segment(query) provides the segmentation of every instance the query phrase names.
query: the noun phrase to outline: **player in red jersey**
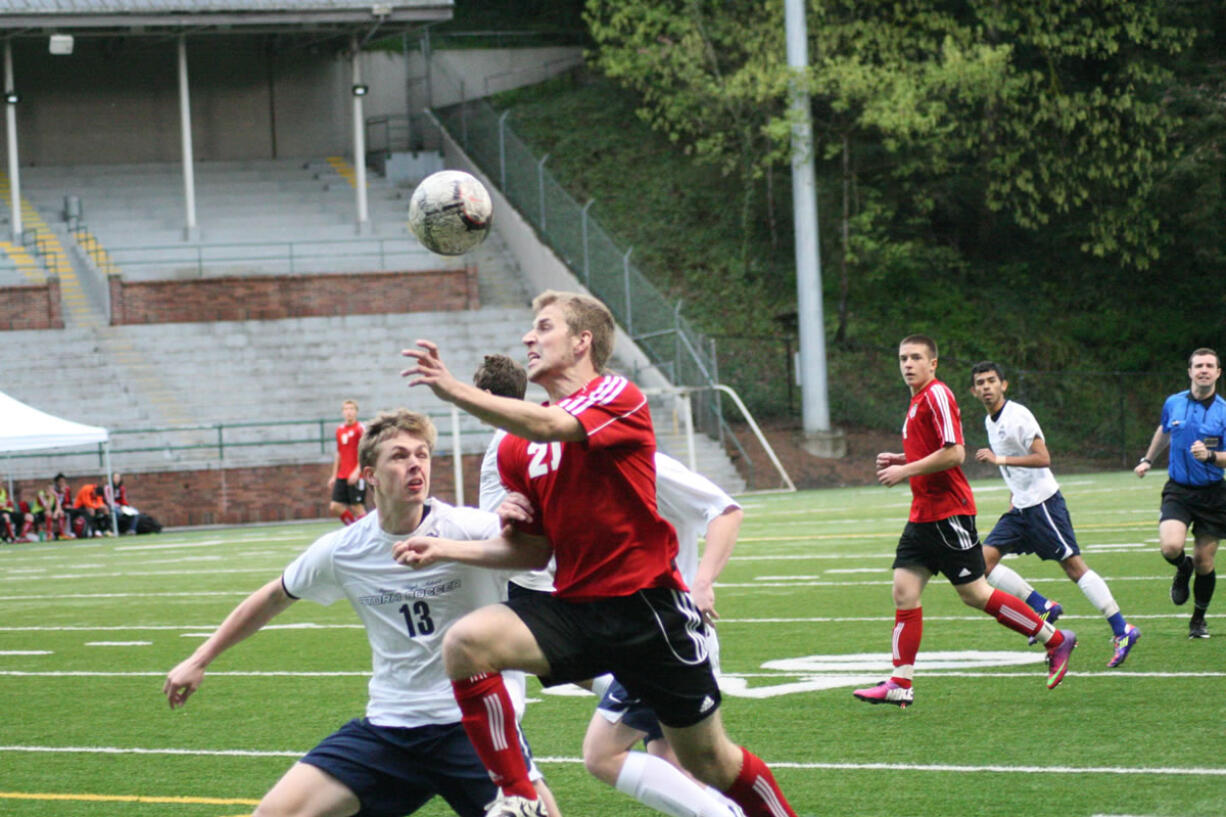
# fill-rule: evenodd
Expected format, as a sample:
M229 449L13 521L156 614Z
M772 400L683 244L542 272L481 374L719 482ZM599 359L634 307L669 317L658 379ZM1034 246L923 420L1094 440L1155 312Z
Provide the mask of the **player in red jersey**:
M634 695L643 699L660 717L665 734L686 770L725 793L751 817L795 817L769 769L759 758L727 739L718 710L720 695L701 636L702 622L673 563L677 550L676 532L656 513L654 435L646 399L633 382L601 372L612 352L615 324L606 306L587 295L546 291L534 300L534 322L525 338L529 379L545 388L550 400L542 406L491 394L454 378L445 367L435 344L422 340L404 354L415 360L405 375L485 422L508 431L497 456L505 486L528 497L538 512L533 522L508 532L512 545L522 537L545 538L553 548L557 565L554 596L536 594L479 609L455 624L445 639L444 657L470 737L503 795L486 814L499 817L534 817L545 814L519 755L514 713L498 672L518 668L539 675L546 684L588 679L610 671ZM410 566L446 559L486 565L492 548L435 539L410 539L397 545L398 560Z
M1063 678L1077 637L1071 630L1056 630L1018 598L991 587L985 579L985 563L975 524L976 509L971 489L960 467L966 456L959 409L952 391L936 377L938 358L936 342L927 336L911 335L901 341L899 348L899 368L912 396L903 427L903 453L879 453L876 458L878 482L889 487L909 479L913 498L909 518L899 542L893 566L893 599L897 610L892 642L894 672L890 678L874 687L853 691L856 698L872 703L890 703L903 708L913 702L912 673L922 634L922 610L920 598L929 579L938 572L944 573L965 604L994 616L1001 624L1043 642L1048 652L1048 688L1054 688Z
M337 449L328 483L331 494L330 512L346 525L352 524L365 514L364 497L364 484L361 478L358 457L358 447L364 431L363 425L357 420L358 404L352 400L344 400L342 407L343 423L337 426L335 430Z

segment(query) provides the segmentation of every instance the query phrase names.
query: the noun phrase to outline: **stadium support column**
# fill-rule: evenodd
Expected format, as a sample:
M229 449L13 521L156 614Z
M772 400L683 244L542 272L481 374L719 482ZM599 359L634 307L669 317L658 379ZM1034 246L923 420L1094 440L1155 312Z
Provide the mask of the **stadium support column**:
M178 75L183 166L186 221L184 231L184 240L189 242L198 241L200 237L196 214L194 175L194 164L192 138L189 88L185 37L181 35L178 39Z
M368 235L371 231L367 202L363 102L366 88L361 82L360 45L355 36L352 40L352 65L353 131L355 181L357 210L357 233Z
M4 45L4 71L6 127L11 216L12 242L20 244L23 232L16 122L16 104L18 98L15 91L14 76L12 58L11 39L6 39Z
M847 452L843 432L831 428L828 402L824 318L820 266L818 224L811 116L809 97L802 83L808 64L805 0L784 0L787 60L792 77L790 89L793 199L797 285L803 429L805 433L805 448L809 453L823 457L842 457Z

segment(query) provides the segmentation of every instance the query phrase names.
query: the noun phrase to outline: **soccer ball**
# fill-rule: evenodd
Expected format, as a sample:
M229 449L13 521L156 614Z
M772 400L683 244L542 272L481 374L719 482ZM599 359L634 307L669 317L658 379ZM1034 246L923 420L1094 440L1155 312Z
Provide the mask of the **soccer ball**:
M488 235L492 221L492 201L488 192L479 180L466 172L455 170L442 170L429 175L417 186L410 200L408 220L411 231L425 247L435 253L448 256L462 255L483 241Z

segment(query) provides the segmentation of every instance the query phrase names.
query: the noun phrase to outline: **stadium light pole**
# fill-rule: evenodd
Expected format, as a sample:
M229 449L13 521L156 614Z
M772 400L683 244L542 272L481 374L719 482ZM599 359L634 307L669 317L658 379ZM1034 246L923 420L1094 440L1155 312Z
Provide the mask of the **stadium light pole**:
M821 280L812 125L809 97L801 81L808 66L807 35L804 0L784 0L787 60L791 76L789 93L790 99L793 198L802 415L806 451L820 457L842 457L846 452L845 436L831 427L828 401L824 317Z
M11 39L6 39L4 43L4 56L5 110L11 214L11 224L12 240L16 245L21 243L23 231L18 154L17 146L16 111L17 98L14 85L14 75L12 58Z
M177 55L182 157L184 181L185 217L184 240L190 242L198 240L200 236L197 222L194 174L194 162L187 59L185 35L178 38Z
M366 186L365 143L363 99L368 87L362 84L360 60L361 52L358 39L355 35L351 40L352 54L352 105L355 179L357 215L357 230L359 234L371 233L371 223L369 218Z

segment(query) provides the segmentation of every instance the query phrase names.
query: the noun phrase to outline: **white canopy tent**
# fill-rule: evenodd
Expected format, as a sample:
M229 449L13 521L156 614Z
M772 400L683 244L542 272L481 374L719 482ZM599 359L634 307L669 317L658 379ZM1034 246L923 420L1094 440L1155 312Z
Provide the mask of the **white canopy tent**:
M111 477L109 434L106 428L87 425L63 419L36 409L0 392L0 453L6 453L97 444L102 444L105 475L100 484L105 487L109 485ZM112 530L117 533L117 521L112 503ZM11 474L8 479L10 497L13 489Z

